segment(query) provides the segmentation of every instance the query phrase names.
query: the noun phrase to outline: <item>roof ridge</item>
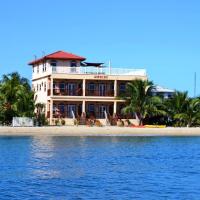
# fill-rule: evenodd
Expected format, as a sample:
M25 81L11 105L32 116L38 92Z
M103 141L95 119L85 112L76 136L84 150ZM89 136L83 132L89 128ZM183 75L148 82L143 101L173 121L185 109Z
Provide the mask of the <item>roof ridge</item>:
M62 50L60 50L55 52L54 52L50 54L45 55L42 57L31 62L29 62L29 65L31 65L37 62L39 62L45 59L69 59L71 56L71 59L77 60L81 60L82 61L86 59L86 58L83 57L72 53L70 52L66 52Z
M61 52L65 52L61 50L58 51L56 51L47 55L44 56L44 57L53 55L54 54Z

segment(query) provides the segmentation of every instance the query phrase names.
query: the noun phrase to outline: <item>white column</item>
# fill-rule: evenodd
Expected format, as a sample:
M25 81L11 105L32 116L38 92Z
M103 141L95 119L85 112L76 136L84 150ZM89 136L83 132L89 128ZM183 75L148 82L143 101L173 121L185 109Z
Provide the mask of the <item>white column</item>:
M82 119L85 119L86 118L85 107L85 100L83 100L82 105L82 116L81 114Z
M85 96L86 86L86 81L87 80L83 79L83 86L82 84L83 92L83 96Z
M51 76L51 85L50 83L51 87L50 89L51 91L51 95L49 96L53 96L53 78Z
M114 101L113 114L114 116L117 112L117 103L118 102Z
M117 97L117 80L114 80L114 97Z
M50 111L49 109L50 113L50 125L52 125L53 115L53 101L54 100L50 99Z
M85 113L85 100L83 100L82 105L82 113Z

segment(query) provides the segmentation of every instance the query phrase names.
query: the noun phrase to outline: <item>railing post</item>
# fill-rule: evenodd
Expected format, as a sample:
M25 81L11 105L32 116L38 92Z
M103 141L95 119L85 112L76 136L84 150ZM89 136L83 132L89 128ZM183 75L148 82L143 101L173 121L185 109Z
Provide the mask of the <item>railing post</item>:
M117 103L118 102L114 101L113 114L113 116L115 116L117 112Z
M82 114L85 113L85 100L83 100L82 105Z
M114 97L117 97L117 80L114 80Z
M87 80L83 79L83 83L82 88L83 92L83 96L85 96L86 86L86 81Z
M50 121L50 123L49 121L50 125L54 125L52 123L53 117L53 101L54 100L50 99L50 111L49 109L50 113L50 119L49 117Z

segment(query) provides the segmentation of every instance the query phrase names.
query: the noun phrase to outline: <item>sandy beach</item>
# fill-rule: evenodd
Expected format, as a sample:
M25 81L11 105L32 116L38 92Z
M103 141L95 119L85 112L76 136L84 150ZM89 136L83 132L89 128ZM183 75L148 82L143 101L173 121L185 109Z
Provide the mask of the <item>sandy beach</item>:
M200 136L200 128L170 128L172 127L166 128L140 128L120 127L114 127L110 126L100 127L74 126L59 126L37 127L5 127L1 126L0 129L0 136Z

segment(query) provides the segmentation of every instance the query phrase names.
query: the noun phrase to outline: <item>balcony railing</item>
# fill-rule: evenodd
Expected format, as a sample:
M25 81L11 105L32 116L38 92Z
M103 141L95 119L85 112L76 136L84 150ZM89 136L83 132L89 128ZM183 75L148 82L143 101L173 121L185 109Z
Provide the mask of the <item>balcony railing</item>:
M82 96L83 95L82 88L79 88L75 90L63 89L58 89L60 88L56 89L53 89L53 95L57 95L60 96L58 95L69 96Z
M114 96L114 90L86 90L86 96Z
M146 76L146 70L144 69L134 69L128 68L130 69L120 68L110 68L106 67L102 68L94 67L65 67L55 66L57 67L52 67L52 72L53 74L57 73L66 74L87 74L104 75L127 75L142 76Z
M53 95L60 96L82 96L83 94L82 88L80 88L76 90L71 90L57 89L53 89ZM100 90L86 90L86 91L85 95L88 96L102 96L107 97L105 96L112 97L114 96L114 90L102 90L104 91Z

